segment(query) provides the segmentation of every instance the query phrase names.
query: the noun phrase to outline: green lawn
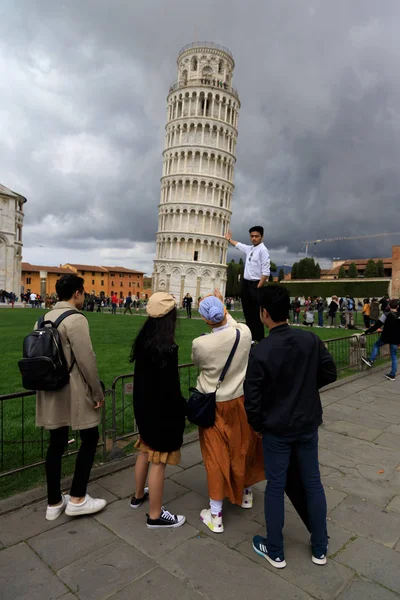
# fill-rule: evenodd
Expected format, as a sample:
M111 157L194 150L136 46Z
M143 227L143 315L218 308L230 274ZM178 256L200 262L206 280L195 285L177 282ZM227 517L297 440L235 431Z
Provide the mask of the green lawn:
M0 472L19 467L23 464L31 464L42 459L46 449L47 433L35 427L35 404L34 395L23 400L21 398L0 402ZM112 315L107 312L101 314L93 313L85 313L88 319L94 348L97 356L100 378L104 381L106 388L110 388L114 379L122 374L130 374L133 369L129 361L130 347L135 336L145 320L145 315ZM0 309L0 337L2 344L0 383L0 395L22 391L21 379L17 364L22 355L22 344L24 336L32 329L36 319L44 312L34 309ZM208 331L208 327L201 319L195 318L191 320L180 318L178 322L176 339L179 346L179 363L189 363L191 358L191 343L194 338ZM131 391L126 393L120 380L116 386L116 413L115 425L119 436L132 432L134 426ZM1 479L0 497L28 488L43 482L44 473L42 466ZM348 363L349 350L347 342L344 341L331 347L338 367L345 367ZM323 340L346 337L352 333L341 329L322 329L313 329ZM189 385L195 385L196 372L194 368L181 370L182 391L187 397ZM106 414L106 430L112 429L111 409L111 402L108 398ZM66 458L63 468L65 475L73 470L73 458ZM242 320L243 314L235 311L234 317ZM76 449L77 445L72 443L70 450Z
M85 313L88 319L94 348L97 357L100 377L109 388L113 380L118 375L132 372L132 366L129 362L130 347L135 336L145 320L145 316L102 313ZM22 391L21 379L17 364L22 355L22 345L24 337L33 328L35 321L45 310L28 309L0 309L0 338L2 342L2 350L0 380L0 395L10 393ZM202 320L195 318L191 320L183 318L178 320L177 333L176 339L179 346L179 357L180 363L190 362L191 354L191 343L194 338L209 330L207 326ZM312 328L323 340L328 339L348 336L352 332L341 329L326 329ZM243 313L234 311L233 316L238 319L243 320Z

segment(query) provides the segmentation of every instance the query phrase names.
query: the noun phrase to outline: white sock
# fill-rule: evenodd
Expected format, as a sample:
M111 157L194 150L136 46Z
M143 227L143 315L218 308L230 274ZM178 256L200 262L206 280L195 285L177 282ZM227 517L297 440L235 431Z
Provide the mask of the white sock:
M222 509L223 501L220 501L214 500L210 498L210 504L211 514L213 515L217 515L222 512Z

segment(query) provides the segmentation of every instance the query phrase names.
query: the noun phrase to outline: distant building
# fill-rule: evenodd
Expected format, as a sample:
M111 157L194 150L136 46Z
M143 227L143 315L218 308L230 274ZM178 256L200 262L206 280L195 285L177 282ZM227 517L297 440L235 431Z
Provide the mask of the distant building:
M4 290L8 292L12 292L19 296L20 292L22 250L22 235L24 212L23 210L26 198L0 184L0 290Z
M124 298L129 294L139 299L146 299L150 294L143 288L143 272L119 266L112 267L106 266L98 266L69 263L58 267L52 266L39 266L28 263L22 263L21 286L24 292L31 291L43 297L54 293L56 281L64 274L75 273L83 278L86 292L98 295L102 293L106 296L110 296L116 293L119 298Z

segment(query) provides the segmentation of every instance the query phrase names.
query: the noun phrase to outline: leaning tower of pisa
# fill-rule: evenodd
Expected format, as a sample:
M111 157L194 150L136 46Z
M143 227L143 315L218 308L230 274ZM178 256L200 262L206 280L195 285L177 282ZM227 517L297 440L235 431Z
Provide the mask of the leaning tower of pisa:
M232 77L235 64L230 50L216 44L207 42L197 42L184 47L178 55L178 80L170 86L167 101L167 117L156 249L156 258L154 262L153 290L173 293L180 305L185 293L190 292L196 305L198 296L210 293L217 286L225 294L227 245L224 234L230 225L237 131L240 102L238 94L232 85Z

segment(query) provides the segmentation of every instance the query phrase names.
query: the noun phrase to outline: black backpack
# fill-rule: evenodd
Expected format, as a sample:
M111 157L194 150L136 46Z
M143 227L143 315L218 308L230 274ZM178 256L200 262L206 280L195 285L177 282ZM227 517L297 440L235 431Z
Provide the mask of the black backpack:
M69 369L63 350L60 336L57 328L64 319L73 314L82 314L80 311L71 309L66 311L53 322L49 320L45 320L46 315L41 316L37 324L37 329L28 334L25 338L23 344L23 358L18 363L20 371L22 375L22 383L24 388L29 390L52 391L61 389L69 382L70 374L75 363L75 357Z

